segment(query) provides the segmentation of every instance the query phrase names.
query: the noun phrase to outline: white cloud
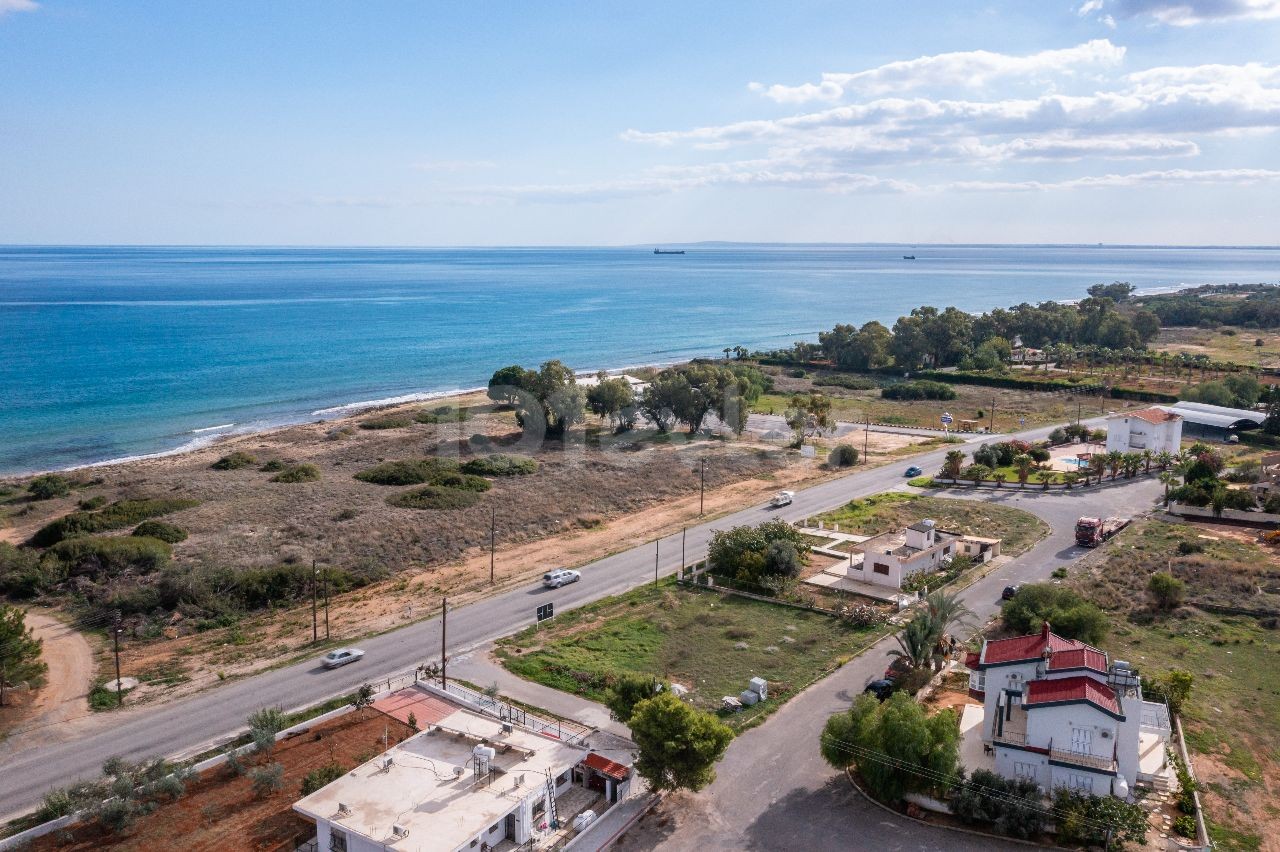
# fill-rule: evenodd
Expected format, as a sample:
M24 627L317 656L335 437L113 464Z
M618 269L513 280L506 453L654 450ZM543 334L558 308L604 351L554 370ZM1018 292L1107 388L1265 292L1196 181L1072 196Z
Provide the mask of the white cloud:
M10 13L35 11L39 8L39 4L33 0L0 0L0 18Z
M894 62L854 73L822 73L820 83L806 83L794 86L751 83L748 88L780 103L802 103L816 100L835 101L850 93L879 94L929 86L958 85L973 88L985 86L997 80L1012 78L1035 79L1047 76L1074 74L1081 70L1110 68L1121 64L1126 49L1101 38L1071 48L1048 50L1025 56L1016 56L981 50L947 53Z
M1110 174L1084 177L1054 182L1024 181L960 181L929 187L934 190L997 192L1045 191L1154 185L1193 184L1234 184L1247 185L1280 180L1280 170L1254 169L1188 170L1179 169L1126 174Z
M1175 26L1190 26L1209 22L1235 20L1264 20L1280 18L1280 0L1109 0L1088 0L1076 11L1083 16L1108 8L1121 18L1151 17L1162 23ZM1105 14L1100 20L1114 26L1114 17Z

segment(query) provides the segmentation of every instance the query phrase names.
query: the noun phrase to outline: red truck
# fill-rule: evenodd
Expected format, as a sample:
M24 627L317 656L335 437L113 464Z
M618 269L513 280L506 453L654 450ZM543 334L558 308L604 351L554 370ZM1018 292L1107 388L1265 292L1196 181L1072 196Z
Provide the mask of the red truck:
M1130 523L1130 518L1112 517L1104 518L1092 517L1080 517L1077 522L1075 529L1076 543L1081 546L1095 547L1112 537Z

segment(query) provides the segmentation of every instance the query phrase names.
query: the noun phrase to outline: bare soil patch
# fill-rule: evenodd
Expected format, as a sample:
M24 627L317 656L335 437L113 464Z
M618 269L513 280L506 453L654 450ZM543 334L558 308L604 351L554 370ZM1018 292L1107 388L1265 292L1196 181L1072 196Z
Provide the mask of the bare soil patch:
M300 796L301 783L306 774L334 762L348 770L384 751L384 735L392 746L414 734L408 726L374 709L363 713L352 713L315 725L304 733L279 743L267 762L278 762L285 768L282 788L266 796L256 796L249 777L235 776L222 766L208 770L196 781L188 784L186 794L174 802L165 802L122 834L108 833L94 823L44 836L27 847L33 850L133 850L178 849L214 852L225 849L290 851L314 834L314 825L293 812L291 806Z

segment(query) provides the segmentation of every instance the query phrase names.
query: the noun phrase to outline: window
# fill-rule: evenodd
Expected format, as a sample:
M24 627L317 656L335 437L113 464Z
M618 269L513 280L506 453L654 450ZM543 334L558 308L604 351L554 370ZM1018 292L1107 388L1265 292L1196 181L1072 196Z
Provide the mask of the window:
M1085 728L1072 728L1071 752L1077 754L1091 754L1092 730Z
M567 770L558 777L556 782L557 786L562 785L568 782L570 778L570 772L571 771Z
M873 563L873 569L874 573L885 575L889 575L889 567L887 564L877 563Z
M1069 782L1068 786L1073 790L1091 792L1093 788L1093 780L1090 776L1072 773L1069 777Z
M533 804L532 812L532 816L535 821L546 812L546 803L545 798L541 798Z
M329 846L330 852L346 852L348 847L347 844L347 836L344 831L331 827L330 830L330 842Z
M1014 778L1035 780L1036 776L1037 765L1033 763L1021 762L1014 762Z
M985 672L979 671L970 673L969 688L978 691L985 691Z
M500 829L501 825L500 823L496 823L489 828L487 833L490 834L496 833Z

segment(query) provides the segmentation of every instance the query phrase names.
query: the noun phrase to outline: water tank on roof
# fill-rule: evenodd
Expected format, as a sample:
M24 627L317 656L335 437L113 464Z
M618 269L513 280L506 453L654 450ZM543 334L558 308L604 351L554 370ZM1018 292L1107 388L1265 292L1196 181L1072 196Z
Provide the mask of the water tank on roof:
M921 522L923 526L930 528L935 528L936 524L935 520L931 519L925 519Z
M487 761L491 761L496 755L495 749L491 747L480 745L478 745L473 748L473 755L478 759Z

